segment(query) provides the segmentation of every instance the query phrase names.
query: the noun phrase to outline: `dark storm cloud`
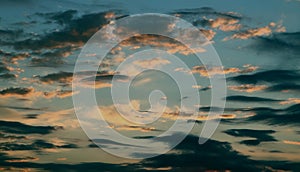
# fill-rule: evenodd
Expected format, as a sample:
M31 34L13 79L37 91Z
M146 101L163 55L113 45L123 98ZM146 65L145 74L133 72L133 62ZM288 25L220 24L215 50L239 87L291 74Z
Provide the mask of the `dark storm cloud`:
M63 83L69 83L71 82L73 77L73 73L69 72L65 72L61 71L61 72L49 74L44 76L39 76L40 81L42 81L42 82L50 84L54 82Z
M300 32L295 32L289 33L285 32L287 33L275 33L268 37L259 37L255 38L254 42L250 47L255 49L259 51L260 52L267 52L272 53L272 55L277 54L284 55L287 57L293 57L297 58L299 57L300 49Z
M248 140L244 140L239 143L243 144L250 145L252 146L255 146L263 142L277 141L274 137L269 134L273 134L276 132L273 130L261 130L243 129L230 129L223 132L225 133L232 136L239 137L250 137L255 139Z
M23 95L21 96L27 95L33 91L33 89L31 88L27 88L15 87L11 87L9 88L5 88L7 89L0 90L0 95L4 96L17 95Z
M246 102L274 102L283 101L281 100L273 99L269 98L255 97L239 95L236 95L232 96L227 96L226 99L228 101Z
M44 126L33 126L24 124L19 122L5 121L0 121L0 131L5 133L20 134L48 134L60 128L62 127Z
M300 90L300 86L299 84L289 83L279 83L281 84L274 85L267 88L266 91L276 91L274 92L281 91L295 91L299 92Z
M262 82L276 83L295 82L300 81L300 75L299 71L287 70L267 70L269 71L258 72L253 74L241 75L240 75L233 77L228 78L229 81L233 81L244 84L256 84Z

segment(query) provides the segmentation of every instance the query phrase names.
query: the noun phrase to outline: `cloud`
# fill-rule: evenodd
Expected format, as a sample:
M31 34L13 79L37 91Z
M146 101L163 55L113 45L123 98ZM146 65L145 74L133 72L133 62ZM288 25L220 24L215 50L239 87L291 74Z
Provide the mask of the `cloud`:
M228 101L246 102L277 102L282 100L273 99L269 98L258 97L254 97L239 95L235 95L233 96L227 96L226 99Z
M165 59L156 57L156 58L141 60L137 60L133 61L133 65L134 64L138 66L144 68L156 68L154 67L165 65L170 64L170 61Z
M233 35L229 38L226 38L224 39L225 41L231 39L248 39L253 37L262 36L267 36L271 34L272 32L271 28L269 26L265 26L265 27L253 29L249 29L249 30L243 32L237 33Z
M293 145L298 145L299 147L300 143L300 142L296 141L294 141L284 140L283 143Z
M64 59L62 59L68 57L75 48L69 47L65 47L63 48L59 48L51 51L45 52L41 54L38 54L36 55L40 57L33 57L31 60L31 66L47 66L45 67L56 66L61 65L66 63Z
M258 37L254 39L254 43L249 46L249 47L258 51L259 52L270 53L273 55L279 55L279 57L282 57L282 53L283 54L288 57L297 58L300 51L300 32L291 32L289 33L275 33L268 37Z
M2 132L16 134L49 134L54 131L58 129L59 129L59 127L47 126L33 126L24 124L19 122L5 121L0 121L0 131Z
M298 171L299 167L299 163L295 162L264 160L254 160L240 153L233 149L230 143L210 139L205 144L201 145L198 144L198 137L189 134L183 141L174 148L174 150L162 155L133 163L126 163L112 164L97 162L84 162L76 164L75 163L69 164L61 162L56 163L19 162L9 162L5 161L13 158L4 153L0 153L0 165L5 168L7 167L30 168L41 170L54 171L62 170L65 171L80 171L88 169L92 171L99 171L100 168L103 171L145 171L145 169L155 169L158 171L171 168L171 171L198 171L219 170L242 171L261 171L266 169L281 170ZM161 141L168 143L168 136L160 138ZM109 145L111 140L100 140L108 143ZM39 145L45 146L43 142Z
M259 72L253 74L243 75L241 75L233 77L228 78L229 81L233 81L244 84L254 84L266 82L271 83L283 83L288 82L299 81L300 79L300 75L298 71L290 70L269 70L265 71Z
M10 79L17 78L17 75L9 73L3 73L5 74L0 74L0 79Z
M33 143L27 144L7 142L4 142L0 143L0 149L5 151L9 151L11 150L15 151L20 150L24 151L25 150L41 150L54 149L65 148L63 149L72 148L76 148L78 147L74 144L56 145L47 142L43 140L35 140Z
M128 76L114 73L115 72L102 71L104 72L97 72L99 73L95 75L97 76L89 75L93 77L88 77L81 79L81 81L80 82L84 85L81 85L85 87L98 88L102 88L111 87L111 81L114 79L116 81L124 82L128 80L129 78ZM85 75L84 73L83 76Z
M202 76L207 77L209 77L209 73L210 75L227 74L244 73L250 73L255 71L259 67L248 65L244 65L242 69L233 67L229 68L218 67L200 66L194 66L192 70L192 73L198 73Z
M243 85L236 85L228 86L228 88L234 91L245 92L251 93L253 92L265 90L265 89L269 87L265 85L259 85L249 84L245 84Z
M244 140L239 143L248 145L252 146L255 146L261 143L262 142L267 142L278 141L272 136L270 136L270 134L274 134L276 132L273 130L261 130L243 129L230 129L223 132L225 133L232 136L239 137L250 137L256 139L254 140Z
M45 35L40 37L40 39L33 39L29 38L24 40L15 42L9 43L14 46L15 49L20 50L26 49L30 50L53 49L53 48L74 47L82 46L84 42L85 42L97 31L103 26L109 22L105 18L106 12L104 12L89 14L84 15L79 18L74 18L73 20L73 15L76 11L66 11L64 12L60 12L51 16L50 18L60 23L66 24L64 25L66 26L62 29Z
M242 19L242 16L239 14L235 12L219 12L210 7L201 7L203 8L185 9L181 9L176 11L171 14L173 14L179 17L186 18L191 18L191 16L199 17L199 15L206 16L224 17L235 19ZM194 19L193 17L192 19Z
M282 26L282 22L280 22L277 24L273 22L272 22L268 25L263 27L257 28L253 28L243 31L234 34L230 37L228 37L224 38L224 42L225 41L232 39L241 39L245 40L251 38L259 37L263 36L265 37L270 35L275 32L286 32L285 27Z
M300 85L298 84L292 83L286 82L288 83L281 83L271 86L270 86L265 90L267 91L271 91L271 92L275 91L276 93L276 91L287 92L292 91L299 92L300 90Z
M289 104L300 104L300 99L298 98L288 98L288 100L282 101L278 103L282 105Z
M0 91L0 97L9 97L24 98L28 99L30 98L35 99L39 97L51 99L49 98L64 98L69 97L77 93L75 93L71 90L63 90L47 91L43 91L45 92L35 90L33 87L26 88L20 87L9 87L11 88L7 88Z
M239 22L239 20L235 18L227 17L220 17L213 19L206 19L206 17L202 18L204 19L194 21L193 24L197 26L198 25L204 26L208 26L215 29L219 29L219 30L227 32L230 31L236 31L241 29L242 27L242 25L237 23Z
M300 123L300 119L298 118L300 111L300 104L297 104L293 105L284 109L261 108L245 109L245 111L250 111L255 113L256 114L248 118L246 118L246 121L251 122L261 122L266 123L272 125L293 125L298 126Z
M18 96L24 96L28 95L34 91L34 89L32 88L23 88L19 87L13 88L15 87L9 87L11 88L4 89L0 91L0 96L3 97Z
M73 77L73 73L69 72L62 72L61 70L61 72L49 74L44 76L39 76L40 81L44 83L51 84L53 84L55 82L66 84L70 84L72 81Z

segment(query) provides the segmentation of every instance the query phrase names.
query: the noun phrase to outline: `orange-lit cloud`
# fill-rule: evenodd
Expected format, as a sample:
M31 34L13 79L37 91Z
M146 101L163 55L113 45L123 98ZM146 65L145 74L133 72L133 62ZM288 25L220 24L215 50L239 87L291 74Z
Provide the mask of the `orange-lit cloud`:
M287 144L296 145L300 146L300 142L299 141L295 141L283 140L283 143Z
M299 104L300 103L300 99L298 98L288 98L288 100L282 101L278 103L282 105L291 104Z
M264 85L259 85L249 84L246 84L242 85L238 85L232 86L228 86L228 88L234 91L245 92L251 93L252 92L265 90L268 86Z
M155 57L157 58L153 58L148 60L149 59L145 60L137 60L132 63L140 67L145 68L154 68L158 66L169 64L170 64L170 61L166 59Z
M217 67L210 67L206 68L205 66L197 66L193 67L192 72L193 73L199 73L201 76L208 77L211 75L223 74L240 73L249 73L254 71L259 67L248 65L244 65L242 69L233 67L229 68Z

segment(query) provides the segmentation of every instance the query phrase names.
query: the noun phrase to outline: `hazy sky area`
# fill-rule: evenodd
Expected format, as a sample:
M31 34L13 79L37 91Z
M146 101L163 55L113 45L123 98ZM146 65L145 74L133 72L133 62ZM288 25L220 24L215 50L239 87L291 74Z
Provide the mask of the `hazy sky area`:
M1 0L0 7L0 171L192 171L300 171L300 95L300 21L300 0L245 1L195 0L182 1L176 0L152 1L130 0L126 1L66 0ZM90 38L100 29L107 31L119 21L136 14L157 13L180 18L191 25L169 25L158 20L153 21L154 25L150 27L141 25L135 27L158 30L174 31L178 27L193 27L207 38L203 41L199 39L201 48L192 51L182 42L164 36L147 34L139 34L119 42L103 59L101 64L97 64L98 52L105 50L104 41L97 42ZM224 74L225 78L216 80L221 83L226 83L227 94L220 98L227 101L223 113L218 113L216 117L209 116L209 110L218 112L219 107L211 106L213 87L209 75L218 77ZM198 144L199 136L206 122L221 120L211 138L205 144ZM142 145L128 145L109 133L112 129L129 138L139 140L150 139L162 135L154 142L146 142ZM210 63L209 50L218 55L223 66L215 66L213 62L207 65L196 56L197 52ZM116 40L110 33L101 31L97 34L108 42ZM92 89L95 96L96 107L91 103L89 97L82 96ZM129 85L129 104L121 96L127 95L120 87ZM163 134L177 122L179 127L169 134ZM93 137L88 137L83 128L89 127ZM184 139L176 146L171 137ZM76 118L83 108L86 118ZM183 132L189 125L192 130L185 137ZM122 28L118 29L120 35L131 31ZM129 119L139 120L147 124L132 123ZM113 155L104 150L112 150L120 156ZM169 150L160 156L152 156L165 150ZM104 118L97 122L99 111ZM143 69L156 69L138 73ZM151 150L143 148L154 145ZM96 145L102 144L103 150ZM193 39L191 46L196 46ZM141 159L147 155L151 158ZM76 71L76 67L84 70ZM196 109L196 117L192 114ZM176 79L169 76L170 72ZM112 99L114 93L118 96Z

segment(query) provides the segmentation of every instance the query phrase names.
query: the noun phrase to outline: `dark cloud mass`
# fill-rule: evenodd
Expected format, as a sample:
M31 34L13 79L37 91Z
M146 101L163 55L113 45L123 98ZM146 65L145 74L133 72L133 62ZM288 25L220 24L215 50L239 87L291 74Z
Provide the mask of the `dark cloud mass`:
M61 72L49 74L44 76L41 76L39 77L40 81L44 82L45 83L51 83L55 82L62 83L70 83L72 79L73 75L73 73L69 72L62 72L61 70Z
M300 86L299 84L289 83L279 83L281 84L274 85L267 88L266 91L278 92L279 91L294 91L299 92L300 90Z
M59 145L55 145L51 143L49 143L43 140L37 140L32 143L28 144L19 143L5 142L0 143L0 149L5 151L12 150L16 151L19 150L36 150L51 149L68 148L76 148L78 147L74 144L69 144Z
M4 95L2 96L9 95L23 95L23 96L28 94L32 92L34 90L31 88L23 88L19 87L13 88L15 87L9 87L11 88L4 89L0 91L0 95Z
M281 55L283 55L289 57L297 58L299 57L300 49L300 32L294 32L290 33L286 32L287 33L276 33L268 37L257 37L254 42L250 47L255 49L259 51L260 52L266 52L274 54L275 51Z
M269 71L256 72L258 73L244 75L240 75L233 77L228 78L229 81L233 81L244 84L256 84L262 82L275 83L294 82L300 81L300 75L299 71L287 70L267 70Z
M19 122L5 121L0 121L0 131L2 132L16 134L48 134L60 128L61 127L45 126L33 126L24 124Z
M59 48L67 46L80 46L90 38L94 33L100 29L103 25L108 24L108 20L105 18L106 12L95 13L89 14L84 15L79 18L73 19L73 15L77 12L70 9L70 11L60 12L56 14L45 14L45 16L49 16L53 20L61 24L65 24L65 27L61 30L50 33L43 36L39 39L31 39L31 38L21 41L15 43L11 43L15 48L20 50L25 49L34 50L38 50L46 48ZM43 14L38 14L41 15Z
M242 129L231 129L229 130L223 131L227 134L232 135L230 136L241 137L250 137L255 139L253 140L244 140L239 143L249 145L254 145L254 146L259 144L262 142L278 141L272 136L269 135L275 133L275 131L271 130L260 130Z
M114 164L109 164L97 162L83 163L78 164L50 163L17 162L8 162L5 160L14 159L13 157L9 157L5 154L0 154L0 165L4 167L11 167L9 166L24 168L28 168L41 169L49 171L82 171L88 169L88 171L144 171L147 169L153 169L150 171L161 171L164 169L168 169L168 171L206 171L210 170L214 171L218 170L243 171L262 171L268 168L271 168L275 170L291 170L295 171L299 170L299 163L286 162L282 161L274 161L252 160L245 156L238 153L237 151L233 150L229 143L210 140L202 145L198 145L198 137L189 135L185 140L175 147L174 151L160 156L144 160L138 163ZM54 146L39 140L38 140L32 144L40 147L51 148Z
M246 102L277 102L282 100L273 99L269 98L258 97L248 96L239 95L235 95L233 96L227 96L226 99L228 101Z
M237 112L250 112L254 113L254 115L247 118L239 119L224 119L223 122L236 123L252 123L259 122L270 125L279 125L283 126L284 125L289 126L287 125L294 126L299 126L300 124L300 117L299 119L300 111L300 104L294 104L296 105L292 105L289 107L281 109L276 109L265 107L245 108L229 109L225 109L225 110Z

